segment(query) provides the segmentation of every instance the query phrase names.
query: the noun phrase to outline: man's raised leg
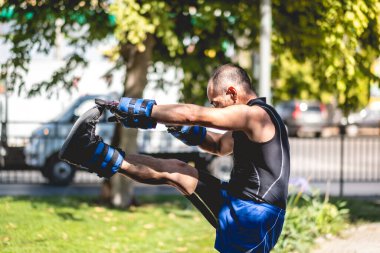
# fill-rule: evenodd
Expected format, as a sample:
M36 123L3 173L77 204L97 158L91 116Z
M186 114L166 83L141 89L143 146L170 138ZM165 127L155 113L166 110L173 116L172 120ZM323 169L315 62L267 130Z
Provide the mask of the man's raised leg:
M61 149L59 156L62 159L72 164L79 166L97 174L102 177L110 178L114 173L119 172L128 176L137 181L149 184L166 184L174 186L184 194L189 195L193 193L197 185L198 179L198 172L192 167L181 161L173 159L159 159L142 155L127 155L121 150L104 143L101 137L95 134L96 125L105 108L97 106L84 113L74 125Z
M121 173L139 182L156 185L161 184L165 184L173 186L183 193L202 213L213 226L217 228L217 217L222 201L220 190L220 181L210 175L206 176L186 163L175 159L160 159L143 155L127 155L121 150L111 146L103 142L102 138L95 134L95 129L104 108L100 107L94 107L81 116L74 125L60 151L59 157L68 162L86 169L102 177L110 178L115 173Z
M214 228L218 228L218 213L223 203L221 193L221 181L205 172L199 171L186 163L175 159L158 159L150 156L140 155L127 155L118 172L123 174L139 182L149 184L158 185L165 184L173 186L179 190L204 216Z
M183 193L185 195L190 195L195 191L198 181L198 171L186 163L175 159L161 159L143 155L127 155L124 160L118 172L123 174L139 182L148 184L157 185L165 184L173 186Z

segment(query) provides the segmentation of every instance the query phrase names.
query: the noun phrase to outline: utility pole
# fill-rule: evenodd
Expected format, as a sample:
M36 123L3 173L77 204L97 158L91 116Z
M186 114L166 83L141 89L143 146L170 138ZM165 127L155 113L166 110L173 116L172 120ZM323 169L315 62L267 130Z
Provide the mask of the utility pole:
M260 55L259 90L259 95L267 97L267 103L271 103L272 98L271 91L271 47L272 19L271 4L271 0L261 0L260 13L261 13L260 32Z
M0 146L4 148L5 147L7 147L7 132L8 114L8 90L7 83L8 82L4 81L4 95L5 103L3 108L0 108L1 110L0 122L1 126L0 141ZM0 107L2 107L1 104Z
M8 126L8 121L9 117L8 112L9 114L9 103L8 98L9 100L8 84L6 80L5 83L5 115L4 124L2 129L3 133L3 140L6 148L8 145L8 140L7 136L8 132L7 130Z

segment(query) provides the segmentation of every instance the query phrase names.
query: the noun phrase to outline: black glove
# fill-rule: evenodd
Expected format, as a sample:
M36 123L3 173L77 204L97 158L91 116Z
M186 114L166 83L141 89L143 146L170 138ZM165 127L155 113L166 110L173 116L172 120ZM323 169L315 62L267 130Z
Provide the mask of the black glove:
M206 136L207 132L206 128L201 126L167 126L167 131L175 137L180 140L187 145L192 146L196 146L202 144Z

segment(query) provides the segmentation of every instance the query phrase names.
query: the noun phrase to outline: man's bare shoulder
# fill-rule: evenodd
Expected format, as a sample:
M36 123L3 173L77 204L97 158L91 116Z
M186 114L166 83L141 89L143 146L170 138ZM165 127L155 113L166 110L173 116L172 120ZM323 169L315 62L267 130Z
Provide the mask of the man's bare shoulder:
M266 110L259 106L252 106L250 111L248 115L249 119L248 120L248 125L247 134L250 139L255 142L260 142L258 143L266 142L270 140L274 137L275 133L275 128L270 116L267 112Z

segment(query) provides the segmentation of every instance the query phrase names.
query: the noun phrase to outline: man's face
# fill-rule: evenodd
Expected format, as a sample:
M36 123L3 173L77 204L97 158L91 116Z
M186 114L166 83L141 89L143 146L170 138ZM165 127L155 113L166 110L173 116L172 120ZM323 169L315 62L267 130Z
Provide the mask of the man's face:
M207 90L207 95L210 103L216 108L223 108L234 104L234 100L232 99L230 95L226 94L226 91L222 90L224 89L217 90L212 83L213 82L209 82Z

